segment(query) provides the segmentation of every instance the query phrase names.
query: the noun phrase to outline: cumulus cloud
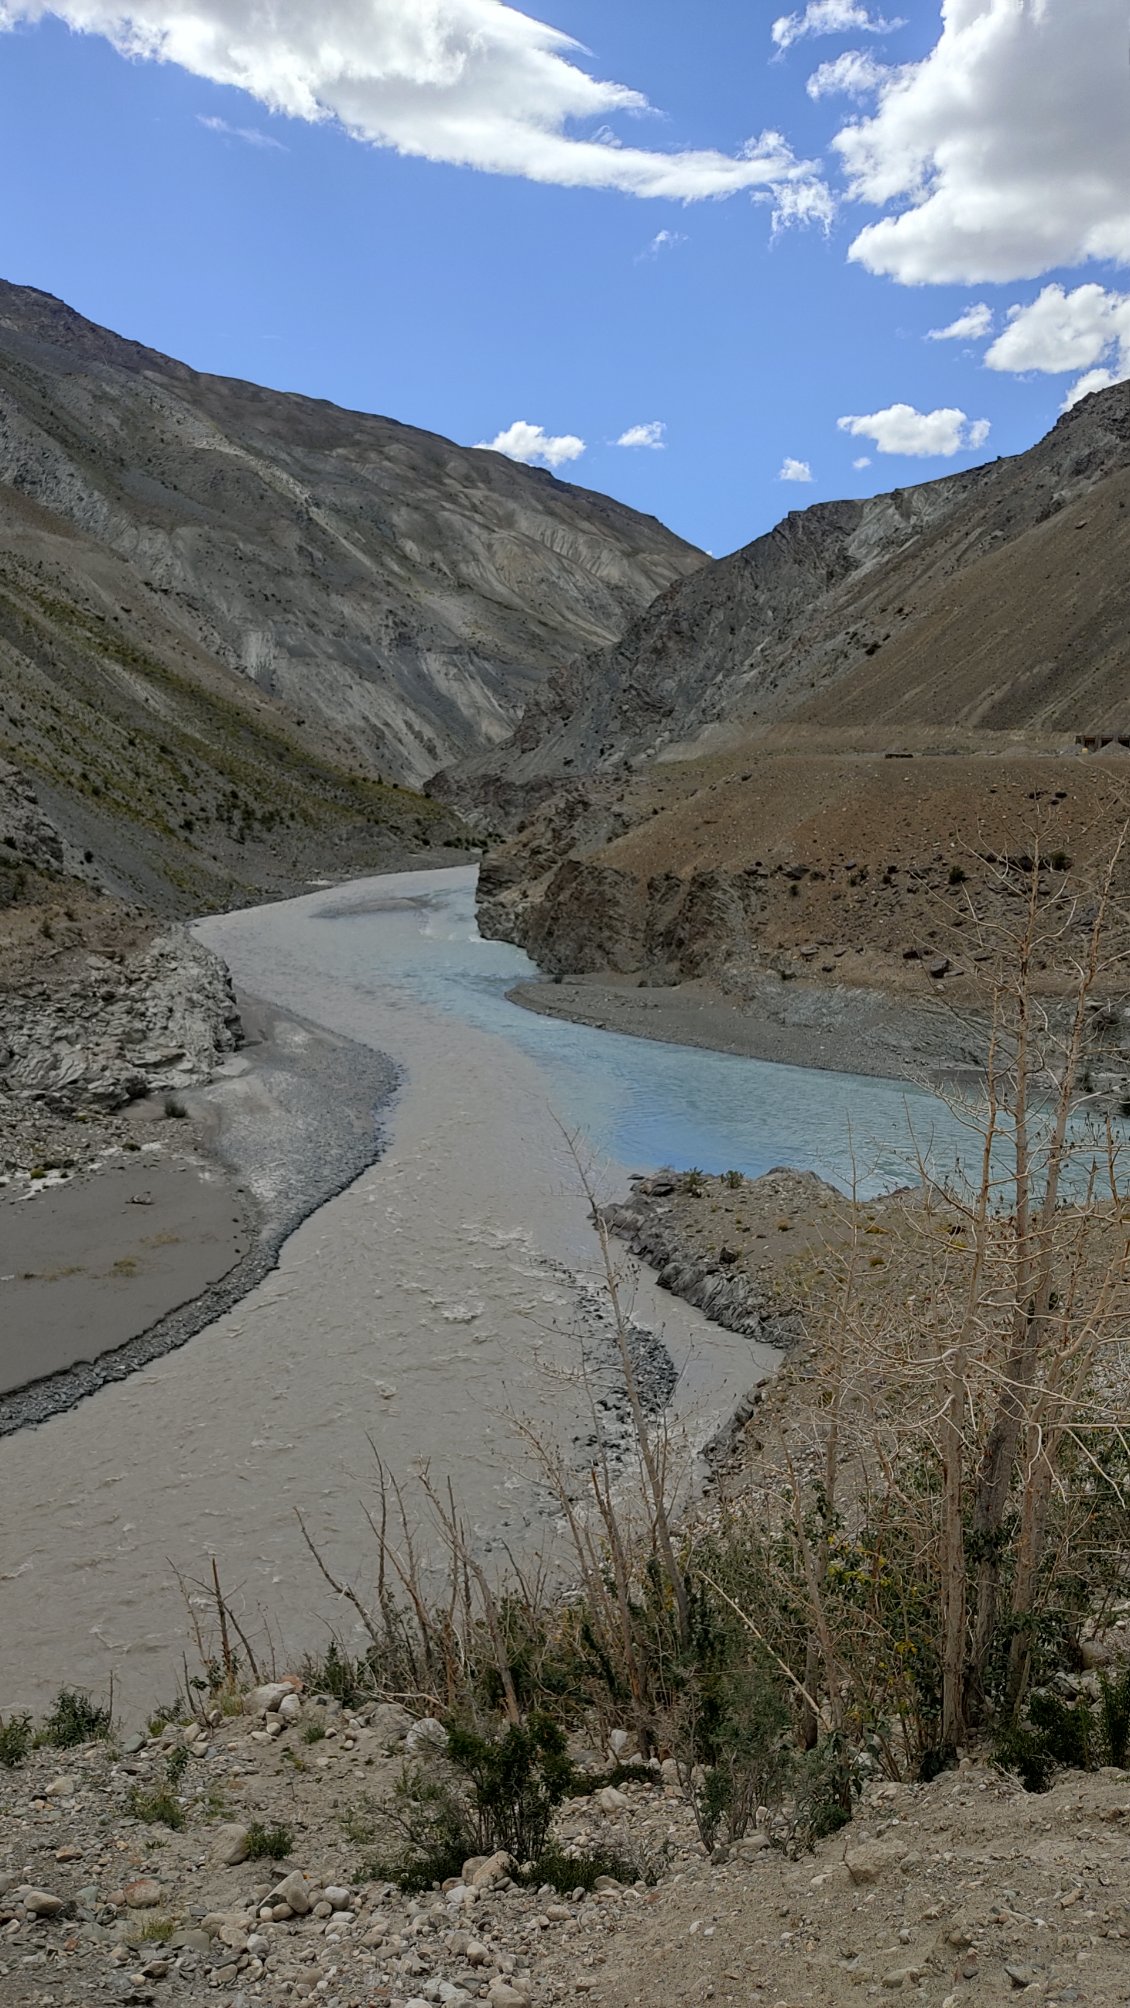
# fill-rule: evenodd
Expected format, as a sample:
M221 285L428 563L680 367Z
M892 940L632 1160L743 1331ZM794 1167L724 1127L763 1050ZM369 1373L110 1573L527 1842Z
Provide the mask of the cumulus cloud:
M872 462L870 456L866 455L862 455L854 459L852 463L853 469L857 471L861 471L871 466Z
M811 467L808 462L791 456L786 456L778 474L778 479L787 482L810 483L813 478Z
M639 448L662 449L666 444L664 436L666 428L664 422L656 420L634 425L626 429L615 442L617 446L627 448Z
M777 18L771 26L771 37L778 49L785 50L802 38L860 31L879 34L904 26L902 20L886 20L855 0L809 0L809 4L801 11Z
M0 0L0 29L54 15L77 31L102 34L124 55L173 62L196 76L246 91L273 111L309 121L337 120L354 137L407 154L563 186L615 189L631 195L689 201L753 191L767 196L817 179L813 165L798 160L780 133L765 133L733 156L714 150L665 151L593 138L613 115L650 110L645 95L630 86L593 77L580 61L586 53L570 36L500 0L335 0L321 8L300 0L76 0Z
M197 122L209 130L226 137L235 139L254 147L262 149L286 150L278 139L257 129L235 126L220 117L197 114Z
M578 459L586 450L585 441L575 435L548 435L543 427L524 420L516 420L507 428L499 432L493 440L477 442L477 448L499 452L514 460L527 465L541 464L554 468Z
M1056 282L1044 288L1033 302L1009 309L1006 326L984 355L990 369L1021 374L1030 371L1052 374L1084 369L1085 373L1068 393L1062 408L1067 409L1085 395L1130 377L1130 295L1105 289L1097 283L1086 283L1069 292Z
M982 339L991 332L994 319L993 310L985 303L978 303L969 307L953 321L943 327L929 330L926 338L933 341L962 340L975 340Z
M943 0L941 37L925 58L889 72L872 116L849 124L835 136L851 197L891 212L864 227L848 254L870 270L906 283L1007 281L1094 259L1130 262L1130 126L1126 98L1126 14L1123 0Z
M847 52L821 65L806 81L806 93L815 101L833 95L846 95L859 100L874 93L890 74L888 67L878 62L866 52L856 50Z
M984 444L991 430L988 419L969 420L959 408L940 408L926 414L905 403L897 403L870 415L840 417L838 427L849 434L871 440L880 453L919 457L951 457L961 450L976 449Z

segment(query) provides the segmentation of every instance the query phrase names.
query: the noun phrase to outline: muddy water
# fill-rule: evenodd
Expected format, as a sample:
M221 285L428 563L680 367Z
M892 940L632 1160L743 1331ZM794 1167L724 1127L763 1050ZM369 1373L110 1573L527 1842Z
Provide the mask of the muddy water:
M577 1377L584 1360L599 1380L609 1350L592 1302L597 1250L559 1121L585 1132L601 1187L622 1190L625 1171L670 1160L758 1170L784 1160L847 1176L849 1116L874 1183L890 1183L906 1160L905 1090L641 1043L531 1017L505 1002L505 986L530 968L516 951L477 941L466 871L390 878L203 923L200 932L230 960L238 984L399 1060L406 1078L388 1114L389 1146L378 1164L291 1236L274 1275L185 1347L45 1425L0 1442L0 1707L37 1704L64 1679L103 1688L110 1670L126 1708L147 1706L175 1684L188 1629L174 1571L197 1578L216 1555L249 1623L267 1611L284 1656L329 1621L349 1629L303 1547L295 1513L300 1509L340 1573L365 1580L373 1557L360 1502L373 1499L373 1445L400 1476L424 1466L453 1481L466 1518L487 1550L504 1540L528 1556L553 1544L548 1501L513 1424L515 1415L582 1454L594 1431L589 1394ZM776 1357L717 1329L640 1278L632 1313L662 1341L680 1373L672 1408L689 1444L703 1441Z

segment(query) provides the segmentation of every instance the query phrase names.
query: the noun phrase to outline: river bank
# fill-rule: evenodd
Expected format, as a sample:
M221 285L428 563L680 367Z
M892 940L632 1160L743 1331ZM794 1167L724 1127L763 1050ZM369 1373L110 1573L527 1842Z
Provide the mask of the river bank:
M739 1003L710 983L689 981L670 986L641 986L637 978L567 977L515 984L507 993L512 1002L540 1015L663 1043L694 1047L798 1068L831 1071L940 1087L975 1084L983 1070L986 1041L973 1020L941 1004L913 1002L872 989L789 981L767 972L761 980L750 980L747 996Z
M5 1313L0 1350L0 1435L43 1421L178 1348L240 1302L274 1267L286 1238L373 1162L382 1144L384 1116L399 1083L399 1069L386 1057L241 991L242 1043L205 1085L180 1092L166 1117L159 1099L140 1100L116 1118L101 1151L48 1182L13 1182L0 1205L0 1286Z

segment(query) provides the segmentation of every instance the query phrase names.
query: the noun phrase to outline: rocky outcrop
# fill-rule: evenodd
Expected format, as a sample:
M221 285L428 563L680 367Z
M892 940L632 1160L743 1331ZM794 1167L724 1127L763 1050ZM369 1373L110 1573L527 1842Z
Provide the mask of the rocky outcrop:
M728 960L754 950L759 907L758 874L703 870L684 878L670 872L646 880L591 858L569 856L544 878L530 883L523 878L518 856L512 852L489 856L480 872L478 922L484 936L515 941L550 975L641 971L662 982L719 975Z
M738 1249L721 1246L715 1253L704 1247L695 1213L705 1183L696 1173L682 1176L666 1172L635 1180L629 1200L601 1209L607 1227L626 1243L631 1253L656 1270L658 1285L696 1307L726 1329L764 1344L789 1350L803 1335L803 1320L798 1306L782 1294L778 1280L750 1265ZM833 1190L813 1174L773 1171L747 1189L756 1193L759 1206L806 1209L814 1197L828 1200Z
M156 671L158 709L177 701L176 683L244 680L268 702L282 700L311 734L317 728L367 772L415 785L449 761L505 738L531 694L559 661L606 644L666 585L708 561L654 519L549 474L379 416L342 410L327 402L206 375L88 322L50 294L0 282L0 547L38 567L33 614L40 646L61 602L83 606L88 590L114 616L118 682L142 711Z
M158 935L136 953L119 962L92 953L72 960L66 972L54 980L45 969L16 986L0 990L0 1117L6 1098L19 1105L40 1103L56 1115L113 1110L155 1091L173 1092L208 1080L221 1056L237 1047L242 1033L229 975L221 959L178 926Z

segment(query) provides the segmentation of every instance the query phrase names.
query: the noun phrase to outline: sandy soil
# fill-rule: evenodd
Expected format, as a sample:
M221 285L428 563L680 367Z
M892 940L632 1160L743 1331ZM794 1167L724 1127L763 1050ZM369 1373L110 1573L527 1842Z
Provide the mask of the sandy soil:
M59 1185L32 1188L0 1209L0 1392L6 1392L119 1347L226 1275L246 1252L253 1231L248 1207L219 1169L190 1157L152 1159L145 1151L113 1161L99 1173Z

